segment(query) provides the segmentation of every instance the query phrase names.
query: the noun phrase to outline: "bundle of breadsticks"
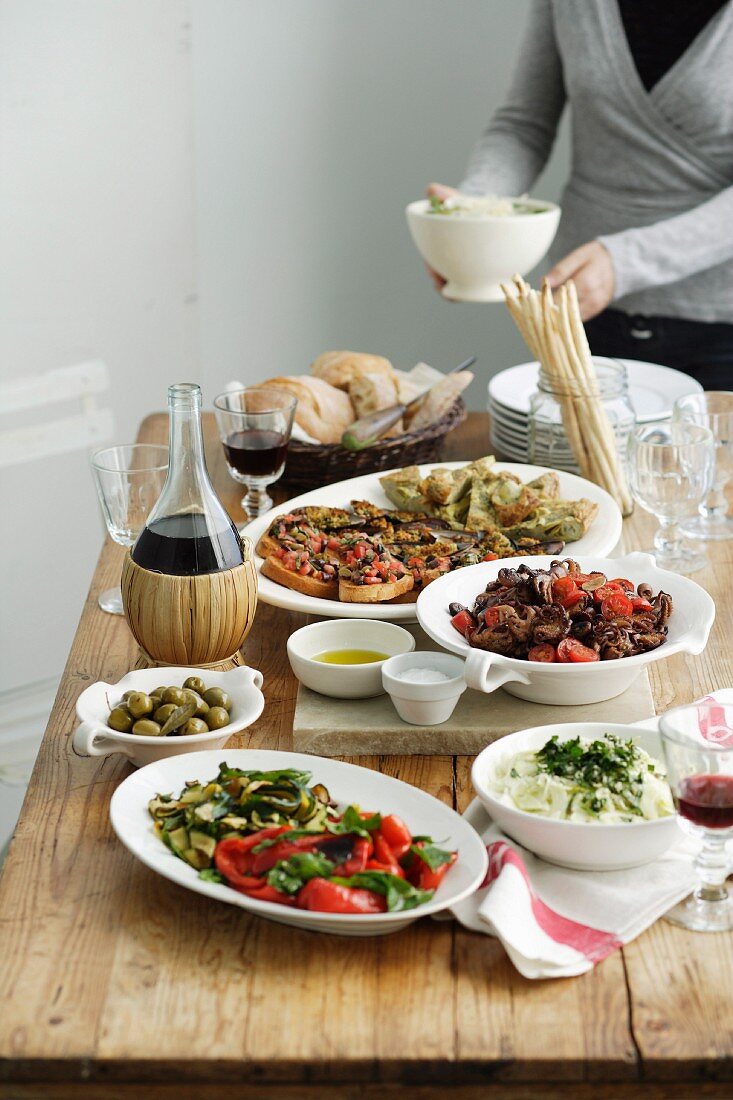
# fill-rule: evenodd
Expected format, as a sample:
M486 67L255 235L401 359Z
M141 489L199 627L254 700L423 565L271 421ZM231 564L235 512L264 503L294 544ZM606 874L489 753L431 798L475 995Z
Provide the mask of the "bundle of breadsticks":
M633 504L618 451L614 432L600 397L597 377L580 315L575 284L571 279L559 288L554 299L548 281L544 279L541 292L531 289L519 275L513 277L514 286L502 284L507 306L524 340L550 381L560 406L563 424L569 443L583 475L601 486L613 496L625 516L632 512Z

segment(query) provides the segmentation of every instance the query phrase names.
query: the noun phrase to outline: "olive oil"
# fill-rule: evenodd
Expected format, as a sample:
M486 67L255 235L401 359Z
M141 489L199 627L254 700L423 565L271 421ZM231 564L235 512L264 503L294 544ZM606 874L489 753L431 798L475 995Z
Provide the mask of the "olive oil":
M374 663L388 659L388 654L376 651L356 649L329 650L316 655L311 659L324 663L339 665L350 665Z

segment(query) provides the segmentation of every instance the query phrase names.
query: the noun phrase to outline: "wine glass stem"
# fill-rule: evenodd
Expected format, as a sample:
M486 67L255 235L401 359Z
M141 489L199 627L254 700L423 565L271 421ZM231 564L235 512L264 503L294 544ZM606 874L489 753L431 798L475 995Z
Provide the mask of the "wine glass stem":
M663 517L660 520L660 525L654 537L654 546L657 553L666 558L674 558L679 555L681 547L681 538L678 523L674 520L667 519Z
M728 868L728 861L724 836L719 837L707 829L704 834L702 846L695 860L695 868L700 882L694 894L700 901L711 902L724 901L728 896L725 884Z

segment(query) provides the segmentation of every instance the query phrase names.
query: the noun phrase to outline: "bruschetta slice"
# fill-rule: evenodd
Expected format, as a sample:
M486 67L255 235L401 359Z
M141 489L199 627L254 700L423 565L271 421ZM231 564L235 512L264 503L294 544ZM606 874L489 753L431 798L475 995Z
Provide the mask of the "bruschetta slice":
M275 582L305 595L330 600L339 600L339 583L337 567L333 564L314 557L304 550L281 547L276 552L265 558L261 568L262 575Z
M402 562L389 553L378 539L368 540L355 540L344 550L343 563L339 570L339 599L344 602L363 603L379 603L389 601L405 594L413 588L414 580L412 573L407 570Z

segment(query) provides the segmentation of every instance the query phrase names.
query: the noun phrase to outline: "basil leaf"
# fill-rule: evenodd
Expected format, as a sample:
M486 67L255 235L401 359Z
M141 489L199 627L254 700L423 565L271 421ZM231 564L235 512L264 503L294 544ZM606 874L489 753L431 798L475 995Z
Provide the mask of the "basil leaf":
M293 853L288 859L279 861L269 872L267 876L267 883L274 888L285 894L292 895L296 894L304 884L312 878L321 877L329 877L335 865L324 856L317 852Z
M226 881L223 875L215 868L211 867L203 869L198 872L198 877L204 881L220 884L224 884Z
M421 847L416 844L411 845L410 850L415 855L424 861L433 872L439 868L450 862L453 853L441 848L436 845L428 842Z
M434 890L423 890L415 887L404 879L386 872L370 871L363 871L347 878L336 876L331 879L334 883L348 887L368 889L385 896L388 912L411 910L432 899Z
M360 813L356 806L350 805L345 810L340 821L327 823L327 828L333 835L353 834L368 838L370 834L381 826L381 814L377 813L368 818L362 818Z

